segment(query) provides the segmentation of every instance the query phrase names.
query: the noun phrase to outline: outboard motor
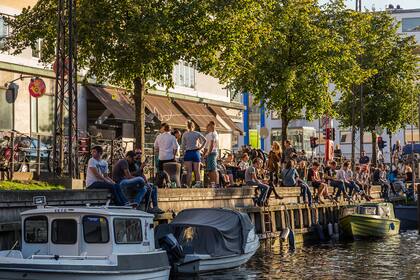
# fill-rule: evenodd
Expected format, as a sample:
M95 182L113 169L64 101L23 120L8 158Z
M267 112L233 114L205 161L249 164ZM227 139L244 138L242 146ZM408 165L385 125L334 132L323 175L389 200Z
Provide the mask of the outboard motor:
M166 235L159 239L159 246L167 252L168 258L171 265L175 263L177 261L185 257L182 246L179 244L177 240L172 233L170 233Z

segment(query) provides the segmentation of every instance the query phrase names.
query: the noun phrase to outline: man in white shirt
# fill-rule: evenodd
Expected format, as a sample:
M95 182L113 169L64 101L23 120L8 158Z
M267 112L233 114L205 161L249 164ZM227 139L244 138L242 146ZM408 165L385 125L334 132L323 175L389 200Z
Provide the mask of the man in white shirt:
M209 175L210 183L213 187L214 184L218 184L217 160L218 144L218 135L216 131L215 130L215 123L211 120L207 126L206 143L204 154L206 158L207 170Z
M161 126L163 131L162 133L157 136L154 145L155 152L158 153L159 164L158 167L158 171L162 171L164 163L171 162L175 162L175 156L179 149L179 145L175 137L170 132L170 126L166 123Z
M103 150L101 146L94 146L91 151L92 157L89 159L88 164L86 179L86 189L107 189L112 190L115 197L116 203L118 205L127 205L129 204L119 185L114 182L108 175L109 172L108 167L108 163L104 160L101 159L102 154Z

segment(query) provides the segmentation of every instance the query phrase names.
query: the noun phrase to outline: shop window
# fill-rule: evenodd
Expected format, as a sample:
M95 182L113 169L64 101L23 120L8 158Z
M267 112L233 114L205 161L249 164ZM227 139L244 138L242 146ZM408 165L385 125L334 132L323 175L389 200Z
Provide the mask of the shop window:
M188 63L183 61L179 61L174 67L174 81L175 85L184 87L195 88L195 69L191 63Z
M95 216L85 216L83 219L83 229L85 242L90 243L108 243L109 241L109 236L108 223L106 218L105 217Z
M12 128L13 108L13 103L9 103L6 97L6 90L2 89L0 89L0 130L11 130Z
M114 225L114 230L115 242L118 244L138 244L142 242L142 232L141 223L140 219L135 219L131 218L127 219L123 218L116 218L113 223Z
M72 219L55 219L57 220L53 220L52 224L51 235L52 242L56 244L75 244L77 241L77 224L76 220Z
M420 32L420 17L416 17L418 18L403 18L402 21L402 31L405 32Z
M48 220L46 216L33 216L25 219L24 224L24 239L26 243L47 243L48 241Z

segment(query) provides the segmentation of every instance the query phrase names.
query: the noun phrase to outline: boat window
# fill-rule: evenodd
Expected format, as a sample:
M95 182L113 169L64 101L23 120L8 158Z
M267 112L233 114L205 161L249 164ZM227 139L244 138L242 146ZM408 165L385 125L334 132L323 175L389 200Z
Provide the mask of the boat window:
M87 216L83 217L83 224L84 238L86 243L108 243L109 241L109 236L108 223L106 218L105 217L97 216Z
M25 219L24 224L24 238L26 243L47 243L48 241L48 220L46 216L33 216Z
M137 244L142 242L142 232L141 223L140 219L128 218L115 218L113 224L114 224L114 228L115 242L118 244Z
M52 223L52 227L51 234L52 242L56 244L75 244L77 241L77 224L76 220L72 219L55 219Z

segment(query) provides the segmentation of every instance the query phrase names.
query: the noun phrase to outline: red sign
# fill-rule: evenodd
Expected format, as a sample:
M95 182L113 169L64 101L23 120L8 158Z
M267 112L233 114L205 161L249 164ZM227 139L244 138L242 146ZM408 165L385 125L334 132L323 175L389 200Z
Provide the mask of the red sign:
M32 78L30 83L29 84L29 92L32 97L36 98L40 97L44 95L46 91L46 87L45 83L42 79L38 78Z

